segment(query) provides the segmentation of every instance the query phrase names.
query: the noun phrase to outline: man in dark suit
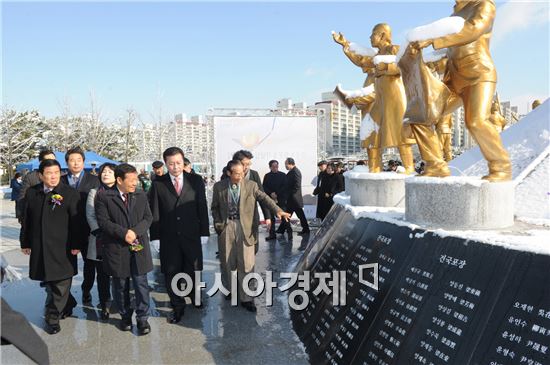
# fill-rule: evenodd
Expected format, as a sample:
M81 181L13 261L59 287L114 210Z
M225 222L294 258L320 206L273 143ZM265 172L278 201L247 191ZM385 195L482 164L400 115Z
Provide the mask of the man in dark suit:
M324 160L323 160L318 163L318 166L319 172L316 178L316 187L313 192L313 195L318 196L317 206L316 211L316 218L322 219L321 215L323 214L322 209L320 206L319 202L321 199L320 195L319 197L321 182L324 176L326 176L326 171L328 163Z
M233 159L241 162L243 166L244 172L244 178L247 180L254 181L262 192L264 191L261 179L258 172L251 169L253 155L250 151L244 150L239 150L233 154ZM254 215L254 225L255 229L254 233L256 241L255 249L255 253L257 253L259 249L258 243L259 227L259 213L257 208ZM267 226L271 226L271 215L269 209L262 203L260 203L265 222Z
M31 187L41 183L38 169L27 173L24 177L22 181L22 185L18 199L21 206L21 210L24 210L25 197L27 189ZM55 154L50 150L41 150L38 157L39 163L46 159L51 159L55 160L56 158Z
M285 173L279 171L279 164L277 160L271 160L269 163L270 172L264 175L263 184L264 192L272 198L276 202L278 206L284 208L286 204L286 198L284 194L285 191L286 175ZM273 219L271 226L269 231L270 233L266 240L267 241L276 239L275 228L275 219Z
M78 214L79 195L74 189L60 183L61 169L59 162L51 159L41 161L38 174L43 182L32 187L27 190L21 237L21 246L23 254L30 255L29 275L32 280L38 280L43 282L47 292L46 308L45 312L46 330L49 334L54 334L60 331L59 320L65 318L64 314L70 297L70 290L73 276L77 274L76 256L83 245Z
M286 212L290 214L296 213L302 227L302 231L297 235L302 235L309 234L310 231L308 223L303 210L302 181L302 176L300 171L296 166L294 159L289 157L285 161L285 167L288 171L286 178L286 193L287 197ZM288 233L288 239L292 241L292 228L289 222L283 222L285 228Z
M61 181L65 184L77 190L80 195L80 199L78 207L78 220L81 228L80 232L82 236L79 241L86 243L90 233L90 229L86 217L86 203L89 190L98 188L100 184L98 177L84 171L85 153L80 147L75 147L67 151L65 158L69 171L67 175L62 176ZM90 305L92 298L90 292L94 284L95 278L95 270L94 263L87 259L87 243L81 247L81 252L84 263L83 272L83 281L81 285L82 293L82 302Z
M103 258L104 271L107 275L112 276L112 293L122 319L120 329L124 331L132 331L132 310L130 300L130 278L132 279L135 296L135 307L137 320L138 334L143 335L150 333L150 327L148 320L150 309L150 300L147 273L153 270L148 234L152 220L152 216L146 194L141 191L136 191L138 180L138 173L134 166L127 164L120 164L115 169L116 189L107 190L103 193L98 195L95 204L97 222L102 232Z
M209 236L209 228L208 211L204 184L200 175L186 173L183 171L184 165L184 153L179 147L170 147L162 154L169 173L156 178L151 187L149 194L151 209L153 216L153 223L151 227L151 240L160 240L160 254L161 270L165 277L166 288L170 298L170 303L173 311L169 319L169 323L178 323L184 314L185 298L178 296L172 289L172 280L178 273L185 273L194 278L194 271L203 271L203 260L201 238ZM195 302L195 307L201 307L201 303Z

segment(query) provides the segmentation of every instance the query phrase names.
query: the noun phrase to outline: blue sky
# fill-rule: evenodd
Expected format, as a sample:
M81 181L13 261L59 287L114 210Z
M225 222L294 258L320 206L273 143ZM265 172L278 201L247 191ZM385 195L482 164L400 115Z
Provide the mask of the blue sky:
M271 108L277 99L286 97L310 104L319 100L321 91L331 91L338 82L348 89L360 88L364 79L360 70L349 62L331 36L331 30L341 31L352 41L368 46L372 26L381 21L392 25L394 43L402 44L407 30L450 15L454 1L410 2L353 2L349 3L279 2L270 3L256 2L170 2L166 3L148 2L2 2L2 104L21 109L35 108L47 116L60 115L62 100L68 100L74 114L88 111L91 91L95 94L104 116L113 121L129 107L136 109L142 120L147 121L157 108L160 93L163 112L166 116L182 112L188 115L205 114L210 107L240 107ZM513 3L499 1L492 50L499 77L498 89L502 100L510 99L525 110L528 100L547 97L549 93L549 5L547 1Z

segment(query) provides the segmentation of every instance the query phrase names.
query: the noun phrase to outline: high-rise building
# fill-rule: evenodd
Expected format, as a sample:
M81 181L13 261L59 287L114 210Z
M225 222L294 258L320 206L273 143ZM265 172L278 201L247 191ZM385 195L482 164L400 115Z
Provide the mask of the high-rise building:
M358 110L350 110L346 105L341 102L333 92L326 92L321 95L322 101L315 103L315 105L309 107L309 109L319 110L323 110L324 117L323 120L325 132L325 151L328 156L350 156L355 155L361 152L361 144L359 131L361 123L361 112Z
M213 149L213 130L212 125L206 117L200 115L189 118L184 114L176 114L173 122L170 123L167 144L179 147L184 151L187 158L194 164L205 164L209 162L210 154Z

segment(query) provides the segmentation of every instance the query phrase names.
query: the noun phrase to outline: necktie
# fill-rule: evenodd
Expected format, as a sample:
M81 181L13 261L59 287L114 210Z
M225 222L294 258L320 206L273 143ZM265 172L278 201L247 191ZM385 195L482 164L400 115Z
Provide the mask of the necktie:
M77 188L78 188L79 178L78 176L72 176L73 182L74 187Z
M127 193L123 193L123 198L124 204L126 208L127 210L129 206L129 194Z
M180 196L181 191L181 187L179 183L179 178L175 178L174 181L174 186L178 196L179 194Z

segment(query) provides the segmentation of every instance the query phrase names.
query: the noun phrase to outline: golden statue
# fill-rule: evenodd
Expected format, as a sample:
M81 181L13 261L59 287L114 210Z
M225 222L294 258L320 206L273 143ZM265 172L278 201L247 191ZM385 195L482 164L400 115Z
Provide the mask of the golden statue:
M536 109L536 108L542 104L540 100L537 99L533 101L532 106L532 110Z
M350 44L341 33L334 33L333 37L335 41L343 46L343 51L353 63L362 68L363 72L369 74L364 85L374 84L375 95L370 95L366 97L354 100L362 111L370 109L370 115L379 128L377 133L372 133L362 144L366 147L369 158L369 171L374 172L382 172L381 148L398 147L402 161L407 173L414 173L414 162L412 150L412 144L416 143L414 139L407 139L402 136L403 118L406 106L406 98L399 68L394 61L382 58L381 62L375 62L375 56L359 54L350 48ZM399 47L391 44L391 28L386 24L379 24L374 27L370 38L372 46L378 49L376 57L387 56L391 59L397 54Z
M491 109L491 114L489 118L489 120L495 128L499 133L503 131L507 122L503 115L502 116L500 101L499 102L498 92L492 102Z
M452 16L459 16L466 20L463 29L457 33L429 40L414 42L412 46L419 49L432 45L437 50L447 47L448 64L444 81L452 92L456 94L462 101L465 109L465 125L479 146L484 157L488 162L489 174L482 178L491 181L507 181L511 179L511 163L507 152L504 148L499 134L489 121L492 101L495 92L497 79L496 70L489 51L489 46L496 9L494 0L456 0Z
M441 116L435 125L436 132L439 140L442 151L442 157L445 162L449 162L453 158L452 153L452 137L453 117L452 113L448 113L448 114ZM445 57L437 61L430 62L426 62L426 64L439 79L443 79L445 73L447 62L447 58Z

